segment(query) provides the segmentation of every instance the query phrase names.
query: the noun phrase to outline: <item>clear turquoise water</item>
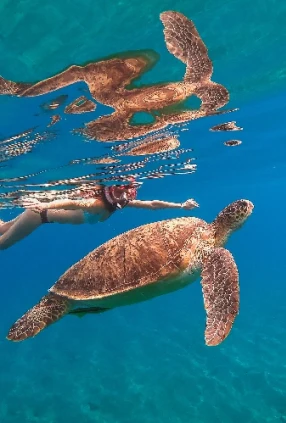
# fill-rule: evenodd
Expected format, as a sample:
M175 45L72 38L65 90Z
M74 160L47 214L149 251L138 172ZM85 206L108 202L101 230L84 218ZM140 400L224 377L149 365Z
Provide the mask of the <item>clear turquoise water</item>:
M0 339L0 422L138 423L145 422L247 423L286 422L286 349L285 226L285 95L285 3L280 1L181 1L151 1L142 2L87 2L47 1L43 4L33 1L2 1L0 41L1 65L0 74L10 79L29 81L49 76L73 63L80 63L123 50L153 48L161 54L160 62L143 80L150 82L181 77L184 69L165 49L158 14L169 9L181 11L195 21L214 61L215 79L227 86L231 93L231 106L241 108L234 114L190 122L188 130L179 136L183 147L193 147L198 169L195 174L147 181L140 190L140 199L156 198L179 201L193 196L201 205L193 214L209 221L228 203L239 198L248 198L255 203L255 211L243 229L232 236L227 246L234 255L240 271L241 309L231 334L223 344L215 348L205 347L203 336L205 318L199 281L184 290L144 303L81 319L67 317L32 340L17 344L7 342L5 336L10 325L42 296L55 280L72 264L98 245L121 232L147 222L185 214L177 211L122 211L101 225L78 227L45 225L30 237L1 254ZM74 158L101 154L105 147L86 143L67 134L67 128L78 125L82 118L74 116L59 124L57 139L10 163L8 168L0 168L1 175L5 177L55 165ZM36 99L19 99L0 97L1 137L12 135L34 124L45 125L49 120L48 115L33 116L51 95ZM245 131L237 133L211 133L207 130L215 124L234 119ZM244 141L238 148L226 148L223 143L231 135ZM8 219L17 213L1 210L1 218ZM66 91L72 96L79 92L75 87Z

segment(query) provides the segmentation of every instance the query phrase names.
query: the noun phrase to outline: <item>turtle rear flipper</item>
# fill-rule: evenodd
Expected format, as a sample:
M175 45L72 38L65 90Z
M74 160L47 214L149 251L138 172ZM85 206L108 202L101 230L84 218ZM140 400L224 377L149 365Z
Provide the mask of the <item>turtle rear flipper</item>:
M0 95L16 95L21 96L23 92L32 86L34 84L24 83L18 83L8 80L4 78L0 75Z
M239 309L239 279L237 267L233 258L230 252L223 248L215 248L207 256L203 264L202 273L202 284L205 310L207 314L207 318L205 334L205 341L208 346L214 346L220 344L228 335L232 327L234 321Z
M40 302L28 311L19 319L12 326L7 336L7 339L13 341L21 341L37 335L42 330L49 325L55 322L65 315L69 310L69 300L63 297L61 297L52 293L50 293L43 297Z

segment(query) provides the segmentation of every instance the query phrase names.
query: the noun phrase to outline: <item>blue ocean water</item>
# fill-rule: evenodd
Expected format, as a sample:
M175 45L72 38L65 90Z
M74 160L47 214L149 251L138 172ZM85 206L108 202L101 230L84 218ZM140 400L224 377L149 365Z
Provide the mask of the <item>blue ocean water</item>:
M38 7L34 1L2 2L1 75L14 80L31 81L50 76L73 63L81 63L123 50L152 48L160 53L160 62L143 79L148 82L177 79L183 75L183 68L165 49L158 15L162 11L171 9L183 12L196 23L213 59L215 80L227 86L231 94L230 107L240 107L235 113L189 122L188 130L180 133L181 146L193 148L197 171L193 174L146 180L139 192L140 199L162 199L179 202L193 196L201 206L196 211L170 211L122 210L102 224L87 226L44 225L29 237L1 254L0 341L0 422L139 423L156 422L186 423L286 422L286 329L284 238L285 173L285 68L285 3L276 1L216 1L186 1L118 2L111 6L102 1L70 4L63 0L60 5L51 0ZM67 268L103 242L124 231L152 221L189 214L211 221L224 206L239 198L251 199L256 208L243 228L231 237L227 246L234 256L240 272L241 303L240 313L228 338L218 347L209 348L204 345L205 314L199 281L180 291L143 303L80 319L68 316L33 339L17 344L4 339L11 324L39 299ZM52 167L74 158L101 154L106 147L69 135L67 130L81 124L82 116L71 116L60 122L56 139L41 145L30 154L14 159L8 167L0 168L1 177L24 174L45 167ZM0 97L1 123L1 138L20 132L34 125L46 126L50 115L34 116L43 102L55 97L54 93L43 97L23 98ZM231 133L209 133L210 126L234 119L244 131ZM231 138L241 139L242 145L229 149L222 143ZM19 211L1 210L0 218L5 220L14 217ZM76 97L81 84L59 91ZM94 116L102 114L104 108L99 107ZM56 170L50 177L59 178Z

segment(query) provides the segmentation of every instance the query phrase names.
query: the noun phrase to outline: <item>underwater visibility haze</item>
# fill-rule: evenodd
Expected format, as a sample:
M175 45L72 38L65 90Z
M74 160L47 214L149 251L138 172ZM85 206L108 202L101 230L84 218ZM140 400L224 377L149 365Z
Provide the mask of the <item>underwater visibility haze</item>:
M0 219L6 222L20 215L27 201L49 201L69 198L100 184L108 187L136 180L139 200L159 200L180 203L192 198L200 205L192 209L149 209L127 207L95 225L45 224L10 248L1 249L0 346L0 423L93 423L168 423L274 423L286 422L286 365L285 208L286 150L285 146L286 36L286 3L276 0L204 0L118 1L48 1L44 2L3 0L1 4L0 54ZM80 293L91 299L90 280L92 273L100 280L97 295L103 295L105 289L116 293L168 277L168 290L158 283L155 297L112 309L103 313L72 313L39 333L54 318L52 308L48 308L48 321L41 327L45 313L32 315L26 334L36 336L18 343L23 333L12 325L37 303L66 271L65 281L69 294L80 286ZM188 217L202 219L210 226L193 219L194 230L189 227L178 235L182 220L173 220L166 226L159 224L150 231L141 228L133 235L110 239L137 227L163 220ZM247 212L232 208L224 225L211 226L214 219L228 204L242 199L249 200ZM176 290L182 279L174 278L191 263L195 272L202 269L201 278ZM225 228L235 229L247 217L244 224L228 238L224 252L220 250ZM96 248L109 241L105 250L85 259L81 268L72 266ZM215 342L209 339L209 333L216 335Z

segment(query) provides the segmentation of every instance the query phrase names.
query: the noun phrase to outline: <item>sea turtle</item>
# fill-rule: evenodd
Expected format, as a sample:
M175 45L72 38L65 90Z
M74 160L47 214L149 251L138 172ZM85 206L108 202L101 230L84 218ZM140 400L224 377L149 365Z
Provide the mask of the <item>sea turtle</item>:
M101 245L67 270L43 298L11 327L7 337L11 341L21 341L36 335L47 326L55 322L67 314L99 313L113 308L143 301L184 287L195 280L201 271L204 304L207 315L205 338L206 344L210 346L218 345L226 338L230 331L239 308L239 277L237 267L231 253L222 247L231 233L240 227L252 212L254 206L249 200L239 200L232 203L219 213L212 223L193 217L183 217L159 221L141 226L119 235Z

